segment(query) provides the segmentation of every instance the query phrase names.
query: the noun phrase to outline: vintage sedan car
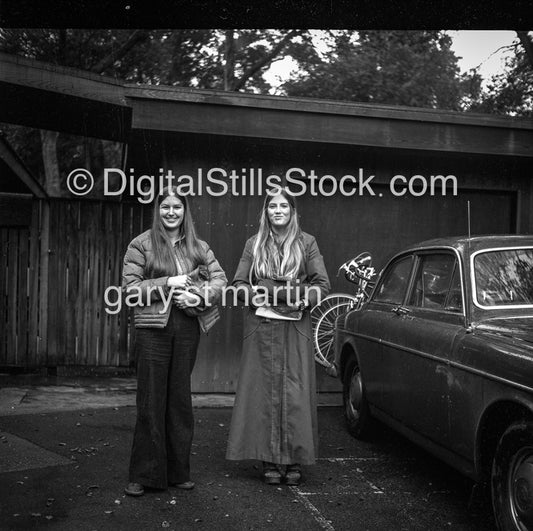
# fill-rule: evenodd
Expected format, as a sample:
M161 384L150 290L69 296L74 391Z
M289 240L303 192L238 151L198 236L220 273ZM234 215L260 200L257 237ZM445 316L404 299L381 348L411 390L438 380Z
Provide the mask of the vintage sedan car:
M481 237L436 239L413 246L393 257L380 274L372 294L362 309L349 311L337 318L335 334L335 370L343 382L345 413L348 429L356 437L365 436L373 417L387 424L476 481L490 484L496 521L501 530L533 531L533 236L485 236Z

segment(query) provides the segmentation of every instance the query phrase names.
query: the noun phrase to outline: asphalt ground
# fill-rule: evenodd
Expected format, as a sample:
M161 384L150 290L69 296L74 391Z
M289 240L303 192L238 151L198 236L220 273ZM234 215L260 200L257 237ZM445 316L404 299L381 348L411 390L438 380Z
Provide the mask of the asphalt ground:
M193 491L150 491L140 498L127 497L122 493L127 481L127 468L135 418L135 407L121 403L135 396L129 379L123 386L95 384L92 390L86 385L75 403L67 394L73 390L63 389L62 400L48 388L48 404L42 403L44 391L37 386L22 388L27 398L17 405L15 386L0 389L0 442L0 529L115 530L171 529L176 530L433 530L494 530L490 506L482 496L471 496L472 485L470 481L385 427L379 425L370 441L356 441L345 432L341 408L337 406L319 407L320 457L317 465L304 468L304 480L299 487L267 486L260 481L260 463L252 461L229 462L224 457L231 415L231 407L211 407L224 401L196 400L192 472L196 487ZM100 395L96 407L92 395ZM70 403L70 408L58 406L63 402Z

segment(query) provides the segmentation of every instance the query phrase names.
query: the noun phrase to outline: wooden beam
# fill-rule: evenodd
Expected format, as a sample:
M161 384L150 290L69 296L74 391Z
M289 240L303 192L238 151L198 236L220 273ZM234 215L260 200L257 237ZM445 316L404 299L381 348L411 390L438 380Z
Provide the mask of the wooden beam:
M37 128L63 132L82 136L124 141L129 133L131 121L131 110L124 99L124 90L120 81L83 71L59 67L6 54L0 53L0 121Z
M122 82L111 78L76 69L62 67L39 61L31 60L10 54L0 53L0 79L4 83L34 88L44 92L53 92L67 96L73 96L85 99L94 100L120 106L127 106L124 96L124 90Z
M445 110L362 103L316 99L272 96L179 87L125 84L125 96L127 101L136 98L154 100L172 101L225 106L230 106L236 108L244 107L257 109L290 111L302 113L315 113L327 115L337 115L374 118L407 120L411 121L445 123L461 125L478 125L483 126L533 130L533 118L500 116L477 113L465 113Z
M34 128L62 132L80 136L98 138L121 142L125 142L130 131L131 117L131 109L102 102L64 95L54 92L44 92L38 89L18 86L0 82L0 122L16 124Z
M63 68L0 53L0 121L126 142L131 128L140 129L301 141L447 152L490 154L526 157L533 157L533 119L527 119L415 108L257 95L174 87L123 85L118 81L78 70Z
M277 139L403 149L414 149L441 152L466 153L533 157L533 129L515 129L475 125L462 125L429 121L421 121L340 114L330 114L247 107L239 107L208 103L199 104L176 101L152 100L132 98L133 118L132 129L139 129Z

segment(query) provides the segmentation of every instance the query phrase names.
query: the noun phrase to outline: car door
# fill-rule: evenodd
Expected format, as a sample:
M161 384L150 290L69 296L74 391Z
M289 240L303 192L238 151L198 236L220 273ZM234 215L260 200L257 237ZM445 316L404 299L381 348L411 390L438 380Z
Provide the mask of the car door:
M371 299L362 312L357 312L356 327L357 342L361 372L369 402L381 409L387 411L389 404L384 401L383 392L384 382L390 382L393 378L390 373L392 369L389 363L383 363L383 332L392 318L391 309L402 304L407 294L414 259L413 255L405 255L399 257L388 265L381 276L379 284Z
M448 361L450 352L458 335L464 333L463 295L460 266L457 256L451 251L433 251L417 253L413 265L413 273L404 303L392 306L382 328L382 363L385 368L382 395L385 411L401 423L439 444L447 446L450 432L450 399L449 386L451 379Z

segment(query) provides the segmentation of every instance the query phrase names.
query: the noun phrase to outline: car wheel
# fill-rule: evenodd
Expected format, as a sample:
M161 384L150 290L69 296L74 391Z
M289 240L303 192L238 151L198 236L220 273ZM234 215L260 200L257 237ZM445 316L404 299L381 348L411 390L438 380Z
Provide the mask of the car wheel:
M511 531L531 531L533 527L533 423L522 422L513 424L505 431L498 444L493 464L491 481L493 505L496 521L500 530Z
M344 410L347 427L350 434L357 438L363 438L369 434L370 423L371 419L367 401L366 400L364 387L357 359L354 354L348 359L343 376L343 396Z

